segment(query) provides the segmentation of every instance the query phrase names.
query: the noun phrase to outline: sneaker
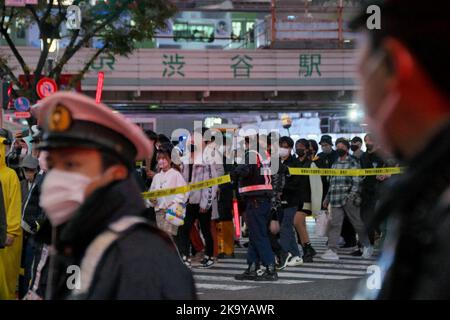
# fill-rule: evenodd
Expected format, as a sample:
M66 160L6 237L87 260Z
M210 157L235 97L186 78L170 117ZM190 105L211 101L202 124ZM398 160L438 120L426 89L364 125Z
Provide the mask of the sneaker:
M265 269L264 273L260 276L258 275L256 279L256 281L276 281L278 280L278 276L275 265L274 264L272 265L266 266Z
M191 262L191 259L186 256L182 256L183 263L184 263L190 270L192 266Z
M317 253L310 243L309 243L307 244L303 247L304 256L305 255L313 257L316 256Z
M366 246L368 247L364 247L363 250L362 254L362 258L366 259L370 258L373 254L374 248L373 250L373 246Z
M256 272L257 276L262 276L264 274L264 270L259 264L256 268Z
M296 267L294 266L299 266L303 264L303 260L302 258L298 256L296 256L292 257L287 263L287 266Z
M285 254L285 252L281 257L280 262L278 268L280 270L282 270L287 267L289 262L292 257L292 254L290 253Z
M200 267L199 265L198 268L207 269L207 268L211 268L214 264L215 263L213 258L206 256L205 257L200 263Z
M329 249L321 256L321 259L335 261L339 260L339 257L333 250Z
M302 259L304 263L310 263L314 262L313 257L314 256L305 253L305 255L304 253Z
M252 264L248 266L248 267L242 274L238 274L234 276L235 279L240 281L247 280L257 280L255 279L259 276L257 267L258 268L255 264Z
M349 248L353 248L357 246L357 243L355 242L348 242L350 243L345 243L339 246L341 248L347 249Z
M362 256L363 253L362 252L360 249L358 249L349 254L352 256Z

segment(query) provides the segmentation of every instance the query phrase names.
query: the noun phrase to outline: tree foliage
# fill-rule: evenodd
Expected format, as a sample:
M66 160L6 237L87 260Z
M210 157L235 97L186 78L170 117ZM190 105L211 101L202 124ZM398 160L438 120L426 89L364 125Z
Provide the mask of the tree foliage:
M64 67L74 56L81 49L89 46L93 39L100 40L100 45L86 61L83 69L79 71L77 79L81 79L100 54L105 54L126 56L135 50L137 43L152 38L156 29L166 29L165 23L175 12L175 6L168 0L111 0L107 1L77 0L71 1L73 5L79 6L82 12L81 26L79 30L66 30L65 26L67 18L66 13L69 1L59 0L39 0L38 5L27 5L23 7L5 7L5 0L0 0L0 36L4 39L11 50L10 54L0 56L0 72L11 80L15 87L15 94L29 97L33 100L37 99L36 93L34 89L39 78L43 76L48 76L59 82ZM10 28L19 19L29 26L33 24L37 25L43 45L37 64L32 66L28 65L20 53L20 48L14 42L9 33ZM69 44L60 50L58 58L50 70L46 70L46 63L49 56L50 42L56 38L66 39ZM19 63L21 70L13 70L11 66L12 55L16 58ZM17 77L18 73L25 74L26 83L20 83Z

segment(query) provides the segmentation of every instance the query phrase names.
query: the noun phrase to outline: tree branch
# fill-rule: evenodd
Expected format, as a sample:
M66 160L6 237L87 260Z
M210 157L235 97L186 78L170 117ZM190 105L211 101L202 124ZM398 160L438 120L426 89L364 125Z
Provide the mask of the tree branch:
M10 11L9 20L5 28L4 28L7 32L10 27L14 19L16 14L18 14L18 12L15 12L13 6ZM3 24L2 25L3 27Z
M41 24L45 23L47 19L50 15L52 7L53 7L53 1L49 1L47 7L47 9L43 16L41 20ZM40 27L41 30L42 25Z
M0 60L0 69L7 73L11 79L11 80L16 86L20 87L21 85L18 79L14 74L11 68L1 59Z
M81 41L77 43L78 44L71 48L67 47L65 51L59 62L51 72L49 76L52 77L53 75L61 72L63 67L73 56L77 51L81 49L83 45L84 45L101 30L117 18L119 17L122 12L119 11L106 20L90 32L86 33L86 34Z
M6 12L6 7L5 2L4 0L2 7L2 19L0 25L1 28L3 28L4 20L5 22Z
M36 22L39 28L40 28L40 24L41 22L38 15L36 11L32 5L26 5L26 9L28 9L33 17L35 22Z
M84 76L89 70L91 66L100 55L108 48L109 44L110 43L105 43L103 47L97 50L97 51L89 60L84 66L82 70L73 78L71 80L69 87L72 87L77 82L82 80Z
M7 32L8 31L2 27L4 26L0 26L0 32L4 37L9 46L20 65L24 73L27 78L28 81L30 73L30 72L28 67L26 63L23 58L18 51L14 43Z

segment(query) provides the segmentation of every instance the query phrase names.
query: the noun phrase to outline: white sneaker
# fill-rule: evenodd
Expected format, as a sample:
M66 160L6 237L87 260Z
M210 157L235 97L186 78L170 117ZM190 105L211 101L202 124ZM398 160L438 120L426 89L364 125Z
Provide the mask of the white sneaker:
M297 256L296 256L294 257L293 257L288 261L287 266L296 267L294 266L299 266L303 264L303 259L301 257Z
M373 254L374 250L373 246L368 246L363 248L362 258L366 259L370 258Z
M339 257L333 250L329 249L319 258L326 260L336 261L339 260Z

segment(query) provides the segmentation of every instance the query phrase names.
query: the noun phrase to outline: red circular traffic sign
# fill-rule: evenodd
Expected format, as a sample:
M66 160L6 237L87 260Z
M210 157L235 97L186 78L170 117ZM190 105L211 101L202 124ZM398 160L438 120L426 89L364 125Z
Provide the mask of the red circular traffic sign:
M36 88L38 96L42 99L56 92L57 90L57 86L56 82L53 79L45 77L41 79L38 81Z

